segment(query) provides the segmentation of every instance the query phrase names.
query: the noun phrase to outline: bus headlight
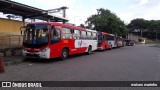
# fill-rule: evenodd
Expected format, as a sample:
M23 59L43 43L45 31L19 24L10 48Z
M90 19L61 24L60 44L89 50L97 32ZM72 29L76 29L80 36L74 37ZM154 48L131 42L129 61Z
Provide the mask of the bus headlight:
M41 51L41 52L45 52L50 48L46 48L42 50Z

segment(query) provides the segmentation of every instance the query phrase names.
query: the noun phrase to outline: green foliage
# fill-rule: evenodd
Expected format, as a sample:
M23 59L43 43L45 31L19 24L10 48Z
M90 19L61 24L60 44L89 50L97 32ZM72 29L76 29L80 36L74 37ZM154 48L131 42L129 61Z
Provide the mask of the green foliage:
M147 27L147 21L141 18L138 18L133 20L129 23L131 24L128 24L128 28L130 29L130 31L136 30L135 29L139 31L140 32L142 31L140 30L145 30Z
M147 25L148 25L147 29L150 31L156 32L154 31L159 30L160 30L160 20L149 20L151 21L147 21Z
M138 30L140 34L141 29L143 32L143 36L148 38L152 39L156 38L156 33L157 33L159 37L160 33L160 20L147 20L140 18L141 19L138 18L133 20L128 24L127 28L128 27L131 33L132 32L135 30Z
M85 25L84 24L80 24L80 27L85 28Z
M108 32L111 33L119 35L126 35L128 32L128 28L127 30L126 26L122 20L119 20L121 19L116 16L118 15L116 15L109 10L101 8L99 9L97 9L97 14L91 16L87 19L86 23L88 24L87 28L94 29L98 31Z
M139 19L135 19L133 20L128 24L128 28L132 31L134 31L136 29L145 30L146 29L152 31L156 30L160 30L160 20L149 20Z

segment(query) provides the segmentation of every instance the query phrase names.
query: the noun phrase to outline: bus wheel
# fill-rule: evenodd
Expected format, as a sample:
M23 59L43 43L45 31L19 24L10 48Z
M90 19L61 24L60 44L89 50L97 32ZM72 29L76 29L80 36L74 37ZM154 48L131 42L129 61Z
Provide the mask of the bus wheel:
M92 51L92 47L90 45L88 48L88 52L85 54L90 55Z
M69 53L68 49L64 48L62 51L61 55L61 59L64 60L68 58Z

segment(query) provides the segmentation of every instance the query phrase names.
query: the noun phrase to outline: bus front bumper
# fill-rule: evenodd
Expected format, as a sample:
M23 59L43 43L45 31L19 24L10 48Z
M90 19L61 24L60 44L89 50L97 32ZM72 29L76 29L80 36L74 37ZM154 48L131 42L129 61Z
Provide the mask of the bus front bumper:
M36 58L49 59L50 57L50 49L46 50L48 51L43 52L39 51L41 52L28 52L25 50L23 50L23 56L27 58Z

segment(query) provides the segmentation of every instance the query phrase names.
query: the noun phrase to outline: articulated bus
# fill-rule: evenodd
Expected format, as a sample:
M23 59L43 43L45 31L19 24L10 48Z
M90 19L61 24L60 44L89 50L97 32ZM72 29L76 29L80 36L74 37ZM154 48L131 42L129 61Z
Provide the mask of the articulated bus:
M107 49L111 48L111 45L109 45L107 36L111 35L110 34L105 32L98 32L98 45L97 49L99 50L103 50L103 51Z
M24 37L23 40L23 46L22 44L23 51L23 55L30 58L41 58L48 59L52 58L61 57L61 59L67 59L69 55L77 54L81 53L85 53L89 54L93 51L97 49L97 43L98 45L97 39L98 39L97 35L97 31L78 27L66 24L64 24L53 22L44 22L38 23L30 23L25 26L21 28Z

